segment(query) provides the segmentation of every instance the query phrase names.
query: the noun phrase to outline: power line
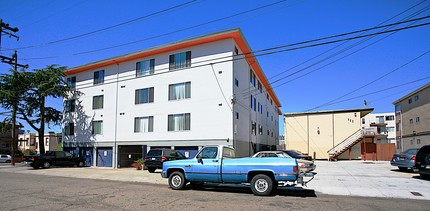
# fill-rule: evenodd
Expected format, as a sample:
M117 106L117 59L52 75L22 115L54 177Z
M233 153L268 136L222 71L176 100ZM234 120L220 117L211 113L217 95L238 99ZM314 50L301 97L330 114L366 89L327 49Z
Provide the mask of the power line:
M67 41L83 37L94 34L111 29L120 27L121 26L125 25L138 21L152 17L163 13L177 9L198 1L199 0L193 0L165 9L146 15L130 20L117 24L100 29L85 33L78 35L72 36L70 37L57 40L35 46L29 46L17 48L15 49L25 49L39 47Z
M308 62L325 54L349 42L347 41L345 42L340 44L309 59L299 64L292 67L287 70L277 74L269 78L270 79L276 78L277 77L285 73L302 65ZM428 0L424 0L420 2L405 10L386 20L377 25L377 26L381 26L382 24L386 23L391 20L409 11L423 3ZM421 13L429 8L430 6L427 6L427 7L401 20L402 21L406 20L415 16ZM363 41L364 42L372 38L368 38L367 40ZM360 33L362 34L366 33L364 32Z
M385 77L395 72L408 65L426 55L429 53L430 53L430 50L418 56L397 68L393 69L395 70L390 71L383 75L377 78L366 84L359 87L341 96L334 99L319 106L313 108L308 110L315 110L315 109L329 105L332 105L329 103L335 102L335 101L340 99L355 92L368 86Z
M428 21L427 23L410 26L405 27L396 29L379 32L370 34L353 37L346 38L325 42L303 46L275 51L257 54L252 55L252 52L241 54L247 56L235 56L235 58L229 59L233 56L227 56L211 59L204 60L197 62L193 63L193 65L187 69L196 68L213 64L217 64L222 63L233 61L240 60L252 57L256 57L269 55L296 50L313 47L324 45L350 40L356 39L388 33L396 31L400 31L413 28L424 26L430 24ZM160 69L154 71L163 73L165 72L160 72L164 70L170 71L168 67L164 68L160 68ZM285 46L280 46L276 47L269 48L271 49L282 48ZM263 52L267 50L265 49L257 51L252 51L255 52ZM211 62L216 60L222 61ZM128 76L124 76L119 78L128 77ZM200 65L194 65L199 63ZM131 69L127 71L135 70ZM268 88L272 90L274 88ZM131 78L132 80L136 78ZM222 59L227 59L225 60L221 60ZM116 82L116 80L112 82ZM130 80L130 79L126 79L126 80ZM280 84L282 85L286 83ZM279 87L280 85L276 86ZM201 64L200 63L205 63ZM91 85L92 87L92 82Z
M430 79L430 77L427 77L423 78L416 80L401 84L387 88L372 92L358 96L342 100L338 101L331 102L330 104L324 105L325 106L332 105L348 101L359 98L374 94L375 94L389 90L403 86L418 82L425 80ZM313 110L315 109L310 109ZM307 111L309 111L308 109Z

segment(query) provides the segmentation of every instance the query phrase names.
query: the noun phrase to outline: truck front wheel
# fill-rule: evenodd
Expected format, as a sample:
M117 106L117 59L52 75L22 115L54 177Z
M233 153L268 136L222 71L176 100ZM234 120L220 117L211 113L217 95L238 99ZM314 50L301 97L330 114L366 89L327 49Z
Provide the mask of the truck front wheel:
M273 183L272 179L268 176L263 174L257 174L259 175L254 176L251 181L251 189L254 194L254 195L261 196L265 196L269 195L272 191L273 187Z
M172 188L174 190L180 190L184 188L185 186L185 178L183 173L178 171L175 171L169 176L169 180L168 180L170 188Z

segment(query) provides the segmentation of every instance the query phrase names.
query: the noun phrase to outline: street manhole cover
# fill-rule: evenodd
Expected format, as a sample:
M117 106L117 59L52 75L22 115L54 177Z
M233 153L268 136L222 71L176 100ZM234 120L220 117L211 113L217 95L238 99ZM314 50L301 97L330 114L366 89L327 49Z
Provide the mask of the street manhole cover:
M418 192L410 192L415 196L421 196L423 195Z

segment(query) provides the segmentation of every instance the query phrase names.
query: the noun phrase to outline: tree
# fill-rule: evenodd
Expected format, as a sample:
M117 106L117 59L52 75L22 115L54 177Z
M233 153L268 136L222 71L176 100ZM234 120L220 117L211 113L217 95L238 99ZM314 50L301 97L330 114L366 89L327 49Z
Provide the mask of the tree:
M45 123L50 124L58 125L62 123L62 113L63 112L51 107L47 107L45 103L47 97L51 97L55 98L66 97L70 94L71 88L67 86L64 77L65 66L54 65L50 65L45 68L29 72L25 76L26 80L30 81L30 88L24 95L18 107L18 112L22 117L32 128L38 132L39 142L39 152L44 154L45 150L44 143Z
M25 72L19 72L11 69L12 74L5 74L0 76L0 106L6 109L10 109L12 114L10 118L4 118L4 125L11 125L10 130L12 134L11 152L12 158L12 164L15 165L15 152L17 148L17 135L15 127L16 125L16 118L18 107L18 105L24 94L29 88L29 84L27 80L26 82Z

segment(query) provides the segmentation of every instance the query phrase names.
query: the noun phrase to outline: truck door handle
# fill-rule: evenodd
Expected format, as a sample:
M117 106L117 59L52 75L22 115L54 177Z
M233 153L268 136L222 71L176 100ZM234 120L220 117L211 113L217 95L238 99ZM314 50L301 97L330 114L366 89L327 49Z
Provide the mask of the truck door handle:
M191 165L187 165L184 167L189 168L191 167Z
M211 160L214 162L218 162L218 160Z

